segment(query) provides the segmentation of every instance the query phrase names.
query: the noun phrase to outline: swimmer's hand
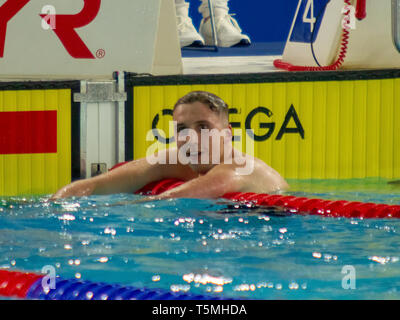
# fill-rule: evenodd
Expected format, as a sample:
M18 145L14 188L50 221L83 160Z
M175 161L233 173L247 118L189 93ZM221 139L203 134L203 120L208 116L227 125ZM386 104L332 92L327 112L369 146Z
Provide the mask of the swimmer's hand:
M224 194L242 189L244 177L239 175L235 174L234 170L230 170L227 166L221 166L213 169L208 173L199 177L186 182L175 188L164 192L159 195L151 196L145 196L142 198L136 200L120 202L113 205L118 206L132 204L137 204L160 200L178 198L216 199L222 197Z
M62 188L50 197L49 201L51 201L63 198L68 198L74 196L87 196L92 194L94 189L95 189L96 183L95 185L95 180L89 179L85 180L82 180L76 181Z
M116 205L120 205L125 204L123 205L132 204L138 204L150 202L157 200L161 200L156 196L147 196L139 199L127 201L121 202L116 203Z
M58 190L51 198L52 200L75 196L88 196L94 194L100 195L122 193L132 193L151 182L164 179L177 170L174 165L154 164L149 163L146 158L131 161L117 168L94 177L89 178L76 181Z
M161 200L161 198L157 196L145 196L139 199L122 201L107 205L109 206L107 207L115 207L129 205L136 204L140 204L154 201Z

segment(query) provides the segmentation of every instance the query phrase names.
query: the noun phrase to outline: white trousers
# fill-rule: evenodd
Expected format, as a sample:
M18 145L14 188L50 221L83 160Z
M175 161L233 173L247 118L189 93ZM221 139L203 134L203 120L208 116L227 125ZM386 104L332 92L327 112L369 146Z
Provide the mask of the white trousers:
M201 2L200 6L199 7L199 12L203 14L203 16L207 16L209 15L208 0L200 0ZM228 1L230 0L213 0L213 4L214 8L220 8L228 10ZM187 6L188 4L189 3L184 0L175 0L175 5L178 6Z

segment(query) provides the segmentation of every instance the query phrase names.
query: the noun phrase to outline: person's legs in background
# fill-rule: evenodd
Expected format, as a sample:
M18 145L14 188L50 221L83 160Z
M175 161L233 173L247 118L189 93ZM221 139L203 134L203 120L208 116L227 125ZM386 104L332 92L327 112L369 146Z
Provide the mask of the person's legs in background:
M242 31L237 22L229 13L228 0L212 0L216 32L218 42L218 46L222 47L243 46L250 45L251 43L250 38L246 35L241 33ZM208 0L200 0L201 4L198 11L203 15L199 30L201 35L204 39L206 45L214 45L213 40L210 12L208 4Z
M204 46L204 41L201 35L197 31L193 25L192 19L189 16L189 3L184 0L175 0L176 11L178 32L181 47L188 46Z
M189 3L184 0L175 0L176 11L178 31L181 47L188 46L204 46L204 44L212 46L214 44L208 0L202 0L198 10L202 14L203 18L200 25L200 35L197 31L193 24L192 20L189 16ZM229 13L228 0L213 0L212 3L213 3L216 34L218 42L218 46L222 47L241 46L251 45L250 38L243 33L237 22Z

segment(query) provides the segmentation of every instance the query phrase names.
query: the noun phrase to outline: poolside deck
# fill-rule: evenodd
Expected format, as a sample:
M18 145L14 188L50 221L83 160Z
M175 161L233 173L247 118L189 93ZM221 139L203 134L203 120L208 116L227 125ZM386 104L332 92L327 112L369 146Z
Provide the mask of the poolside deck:
M281 72L281 70L277 69L273 66L273 61L276 59L281 58L281 56L221 56L217 57L183 57L183 74L209 74L252 73Z

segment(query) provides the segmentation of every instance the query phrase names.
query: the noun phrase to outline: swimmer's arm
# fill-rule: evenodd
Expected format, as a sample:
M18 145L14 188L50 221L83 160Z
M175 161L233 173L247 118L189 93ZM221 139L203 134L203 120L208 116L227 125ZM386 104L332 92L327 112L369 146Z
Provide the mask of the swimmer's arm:
M191 180L171 190L165 192L160 195L146 198L149 200L156 200L172 198L218 198L229 192L234 192L242 189L244 182L243 176L238 175L235 171L228 167L221 167L219 168L215 168L211 170L207 174Z
M230 192L249 192L268 193L288 190L289 186L285 180L274 170L265 170L265 168L261 168L262 172L256 170L250 175L239 174L237 170L228 165L222 165L212 169L205 175L189 181L178 187L160 194L162 195L148 197L142 201L172 198L218 198Z
M64 198L74 196L88 196L94 194L130 193L134 192L150 182L160 180L166 177L166 170L168 166L159 164L150 164L145 157L128 163L111 171L107 172L95 177L76 181L58 190L51 198L52 200L60 198Z

